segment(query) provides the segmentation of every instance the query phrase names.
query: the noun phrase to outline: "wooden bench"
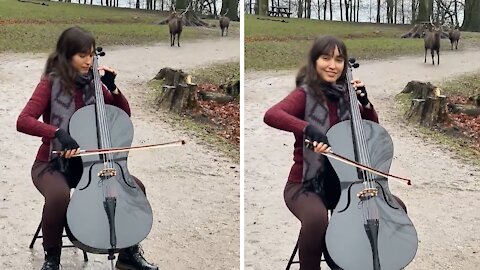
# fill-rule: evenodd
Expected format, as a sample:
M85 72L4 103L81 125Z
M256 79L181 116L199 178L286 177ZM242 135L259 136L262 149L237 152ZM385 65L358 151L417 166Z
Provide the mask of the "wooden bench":
M290 12L288 12L288 8L284 7L272 7L271 10L268 11L268 15L270 16L277 17L286 17L290 18L290 17L292 13Z

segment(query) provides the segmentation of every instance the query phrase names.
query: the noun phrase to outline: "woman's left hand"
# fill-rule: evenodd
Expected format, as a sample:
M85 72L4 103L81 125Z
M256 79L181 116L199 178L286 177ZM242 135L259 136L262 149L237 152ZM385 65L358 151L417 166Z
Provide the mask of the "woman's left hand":
M369 101L364 83L360 80L359 79L355 79L351 81L351 82L356 90L357 98L362 105L362 106L367 107L368 104L369 106L370 101Z
M99 71L103 70L104 71L104 75L101 78L102 83L104 83L111 92L114 92L117 88L117 86L115 84L115 78L117 74L115 70L109 67L105 66L102 66L98 68Z

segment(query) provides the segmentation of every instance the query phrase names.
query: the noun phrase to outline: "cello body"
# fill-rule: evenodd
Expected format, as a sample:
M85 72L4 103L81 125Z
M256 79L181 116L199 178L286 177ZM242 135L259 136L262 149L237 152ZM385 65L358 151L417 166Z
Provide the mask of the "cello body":
M378 188L378 195L363 201L356 195L365 188L361 175L357 169L329 157L329 161L336 172L340 181L341 191L341 196L332 214L327 230L325 239L328 252L335 263L344 270L398 270L403 268L412 261L417 251L418 241L416 231L411 221L403 209L389 191L387 178L375 175L373 187ZM366 138L365 145L370 155L370 164L372 168L388 173L393 156L393 144L391 138L385 129L375 122L361 119ZM335 149L335 153L352 160L356 159L356 153L353 136L351 119L339 123L332 127L326 134L330 145ZM378 226L373 233L376 237L372 237L365 232L370 228L362 222L368 211L376 211L378 216L377 222Z
M151 229L153 221L152 209L143 192L130 175L127 166L127 160L128 152L110 154L109 158L105 155L95 155L82 157L83 171L81 178L71 198L67 211L67 220L69 229L75 239L71 241L78 247L88 252L102 254L111 254L121 249L137 244L147 236ZM78 143L81 149L100 149L101 145L97 131L97 118L95 105L88 105L75 112L70 121L69 131ZM123 147L130 146L133 139L133 126L129 116L122 110L112 105L104 105L109 137L110 144L114 147ZM105 202L107 198L115 198L114 214L110 221L105 208ZM115 170L116 175L109 177L98 176L106 167L106 158L109 164L108 168Z

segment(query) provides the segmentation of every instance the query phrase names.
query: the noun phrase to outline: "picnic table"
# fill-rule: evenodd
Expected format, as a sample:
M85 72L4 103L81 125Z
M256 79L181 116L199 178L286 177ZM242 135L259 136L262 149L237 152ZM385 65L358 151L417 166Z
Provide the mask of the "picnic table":
M268 12L269 17L270 16L277 17L286 17L290 18L290 16L292 13L288 11L288 8L284 7L277 7L273 6Z

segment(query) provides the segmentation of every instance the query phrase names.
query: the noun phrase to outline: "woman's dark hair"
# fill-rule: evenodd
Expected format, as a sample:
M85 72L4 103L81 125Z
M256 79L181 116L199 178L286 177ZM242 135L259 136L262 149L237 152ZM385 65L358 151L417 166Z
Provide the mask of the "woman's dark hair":
M78 53L91 53L92 48L95 48L95 40L91 33L77 26L66 29L63 31L58 40L56 45L56 49L48 58L45 67L44 75L49 76L54 76L60 78L61 85L68 91L72 93L74 88L76 76L78 75L78 71L72 67L71 62L73 56Z
M313 89L316 93L320 93L322 91L317 91L319 86L322 82L321 78L318 75L316 69L316 62L318 58L322 55L333 55L336 47L338 48L340 54L344 59L344 68L340 77L339 80L344 80L346 75L346 71L348 66L348 59L347 50L345 45L342 41L337 38L333 36L325 36L316 38L310 50L308 55L307 64L301 68L299 70L296 77L296 86L298 87L302 85L302 84L306 84Z

